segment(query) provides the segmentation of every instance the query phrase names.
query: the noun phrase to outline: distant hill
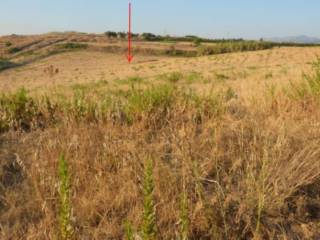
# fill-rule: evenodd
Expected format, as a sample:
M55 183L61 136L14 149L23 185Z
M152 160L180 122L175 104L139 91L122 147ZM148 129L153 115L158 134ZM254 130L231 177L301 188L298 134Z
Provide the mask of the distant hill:
M267 39L267 40L275 42L283 42L294 43L307 44L311 44L320 43L320 38L307 36L305 35L300 35L300 36L282 37L275 38L271 38Z

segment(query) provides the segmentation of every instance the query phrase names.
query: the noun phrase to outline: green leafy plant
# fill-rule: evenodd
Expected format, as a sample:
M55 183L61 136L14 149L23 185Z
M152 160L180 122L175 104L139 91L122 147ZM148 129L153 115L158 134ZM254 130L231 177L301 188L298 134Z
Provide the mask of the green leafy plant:
M153 197L154 190L153 169L153 164L151 159L148 159L146 163L144 175L144 183L143 190L144 200L143 205L144 209L143 214L143 219L142 232L143 240L155 240L156 238L156 222L155 205Z
M71 213L72 207L70 199L71 190L70 181L70 177L68 169L68 165L63 153L60 157L59 160L58 172L59 182L59 238L62 240L68 240L73 239L73 233L74 233L71 220Z
M125 235L127 240L134 240L134 231L131 223L127 220L126 222L125 220Z
M188 240L189 230L189 225L188 206L188 197L186 191L183 191L183 192L180 197L180 239L183 240Z

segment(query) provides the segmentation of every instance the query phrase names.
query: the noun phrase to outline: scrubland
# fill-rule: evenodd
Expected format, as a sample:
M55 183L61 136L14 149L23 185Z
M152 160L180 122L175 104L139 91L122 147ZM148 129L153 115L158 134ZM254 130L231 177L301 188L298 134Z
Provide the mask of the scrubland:
M217 239L319 239L320 209L320 127L320 64L317 47L303 48L293 47L188 58L151 55L137 55L132 65L125 65L125 58L116 53L102 53L85 49L61 53L0 72L0 84L2 92L0 99L0 190L0 239Z

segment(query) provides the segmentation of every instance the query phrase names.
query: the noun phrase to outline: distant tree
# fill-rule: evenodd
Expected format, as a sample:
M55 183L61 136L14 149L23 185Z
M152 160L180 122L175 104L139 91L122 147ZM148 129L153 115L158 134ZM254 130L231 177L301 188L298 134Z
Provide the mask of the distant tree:
M198 38L197 36L193 35L186 35L185 38L189 38L193 39Z
M117 32L112 31L109 31L105 32L105 35L110 38L117 38L118 35Z
M118 38L122 39L126 38L127 34L124 32L118 32L117 35Z
M131 33L132 37L134 38L138 38L139 36L139 34L135 33Z
M143 39L148 41L157 40L158 39L157 36L151 33L144 33L141 35Z
M200 46L202 42L202 39L197 37L193 39L193 42L196 47Z

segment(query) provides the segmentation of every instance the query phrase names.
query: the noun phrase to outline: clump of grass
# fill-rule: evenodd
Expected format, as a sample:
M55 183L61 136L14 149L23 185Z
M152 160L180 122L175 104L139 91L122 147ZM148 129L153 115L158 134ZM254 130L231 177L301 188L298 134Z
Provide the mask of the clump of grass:
M191 84L195 82L200 81L202 77L202 74L198 72L193 71L189 73L186 78L187 82L187 83Z
M154 190L153 169L153 164L151 159L147 159L145 169L144 175L144 179L143 192L144 197L143 208L144 208L143 215L143 219L142 232L143 240L156 240L157 238L156 233L157 235L156 226L156 216L154 198L153 193L154 195Z
M72 210L72 205L70 199L71 194L70 175L68 169L68 165L63 153L60 157L59 160L58 172L59 180L59 239L64 240L69 240L73 239L74 230L73 230L71 218Z
M246 68L252 71L254 71L258 69L258 67L256 66L249 66Z
M125 111L128 115L133 116L133 115L145 112L146 113L152 112L154 110L160 110L165 111L169 107L173 100L174 96L174 88L169 85L161 85L163 86L154 87L143 91L135 90L130 91L127 100L127 104L125 104Z
M144 79L143 78L138 76L133 76L135 77L130 77L126 79L120 81L121 84L130 84L132 86L135 84L140 84L144 82Z
M273 73L272 72L268 72L270 73L265 74L265 79L271 79L273 77Z
M134 237L134 231L131 223L127 220L126 222L125 220L125 235L127 240L132 240L136 239Z
M6 43L5 41L5 46L8 47L12 46L12 42L8 41Z
M307 75L308 74L303 74L304 80L303 82L295 83L291 83L290 89L288 91L289 96L290 96L296 99L304 99L312 97L318 99L320 96L320 58L313 63L313 67L314 71L313 74Z
M224 81L230 79L230 77L222 73L215 73L215 78L219 81Z
M14 94L7 96L4 95L0 97L1 117L0 121L2 128L0 131L5 129L10 128L16 129L21 128L28 130L32 127L32 123L35 117L38 116L38 109L37 105L32 98L27 95L27 91L23 88L21 88Z
M143 78L141 77L132 77L128 78L128 81L131 83L142 83L143 82Z
M170 73L166 76L169 82L174 83L176 83L183 78L183 77L182 73L178 72L174 72Z
M235 91L230 87L229 86L225 92L225 101L228 101L232 99L237 98L237 95Z

